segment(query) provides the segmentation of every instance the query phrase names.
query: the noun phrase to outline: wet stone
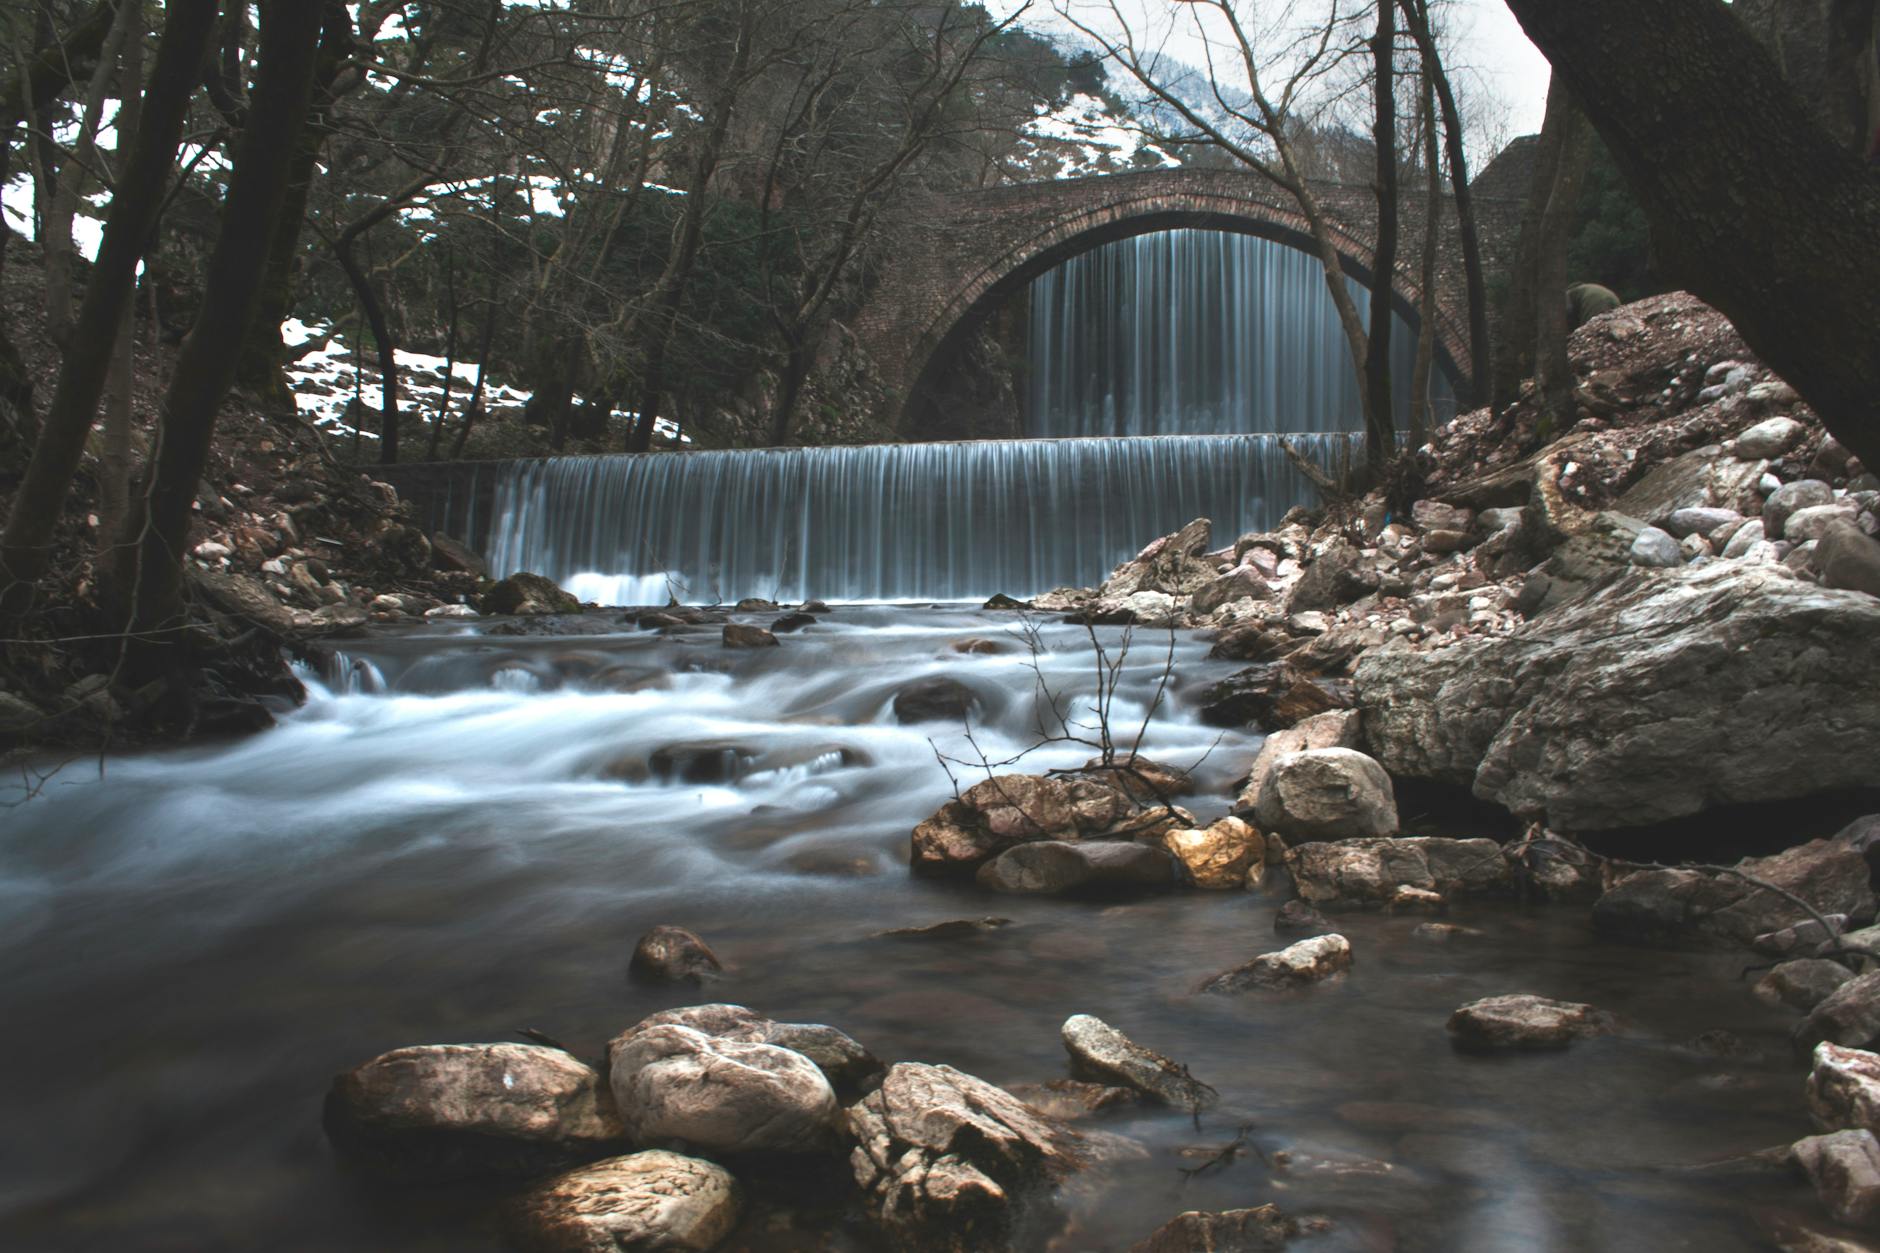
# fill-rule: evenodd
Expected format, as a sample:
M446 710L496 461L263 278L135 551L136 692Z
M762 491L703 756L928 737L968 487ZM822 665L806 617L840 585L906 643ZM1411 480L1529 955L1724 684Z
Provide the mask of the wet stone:
M1258 1207L1217 1212L1189 1211L1181 1214L1160 1228L1147 1239L1132 1246L1130 1253L1266 1253L1284 1249L1288 1242L1300 1235L1300 1224L1280 1213L1276 1206L1269 1204Z
M700 983L723 972L724 966L706 942L694 933L681 927L662 925L652 929L639 939L630 962L630 973L637 979L648 982L685 982Z
M1516 994L1481 999L1458 1008L1449 1020L1448 1029L1458 1047L1476 1050L1546 1050L1566 1048L1576 1040L1613 1033L1617 1025L1611 1016L1590 1005L1553 1000L1529 994Z
M1768 1004L1782 1006L1804 1013L1810 1012L1842 985L1855 977L1850 970L1834 961L1817 958L1803 958L1780 963L1759 979L1752 989L1754 996Z
M740 1216L739 1192L731 1174L718 1165L670 1152L652 1150L604 1160L560 1176L533 1189L515 1202L509 1226L517 1245L528 1253L613 1253L617 1250L664 1250L700 1253L713 1248L731 1234Z
M1192 1077L1185 1066L1135 1043L1114 1027L1091 1015L1075 1015L1064 1022L1061 1033L1075 1075L1099 1082L1130 1088L1162 1103L1181 1109L1203 1109L1213 1104L1218 1097L1214 1089Z
M1272 989L1292 987L1319 982L1349 970L1352 964L1351 947L1343 935L1329 934L1302 940L1280 951L1263 955L1241 966L1214 976L1203 984L1199 991L1216 995L1229 995L1256 989Z

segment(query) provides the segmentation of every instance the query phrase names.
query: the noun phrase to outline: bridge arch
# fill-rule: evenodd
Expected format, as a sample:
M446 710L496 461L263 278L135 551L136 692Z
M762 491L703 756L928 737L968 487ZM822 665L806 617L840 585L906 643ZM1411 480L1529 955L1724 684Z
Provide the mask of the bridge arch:
M995 309L1049 269L1105 244L1159 231L1194 228L1257 236L1316 254L1309 224L1289 197L1256 176L1235 171L1173 170L1014 186L951 196L924 239L897 253L894 269L872 298L856 329L900 393L897 428L906 432L965 342ZM1369 189L1329 185L1317 189L1345 274L1369 287L1373 282L1375 201ZM1454 378L1467 378L1470 367L1466 306L1443 282L1445 267L1439 250L1435 332L1439 359ZM1416 324L1421 295L1415 273L1399 265L1392 283L1393 303L1409 323ZM1424 206L1417 202L1405 205L1401 254L1419 260Z

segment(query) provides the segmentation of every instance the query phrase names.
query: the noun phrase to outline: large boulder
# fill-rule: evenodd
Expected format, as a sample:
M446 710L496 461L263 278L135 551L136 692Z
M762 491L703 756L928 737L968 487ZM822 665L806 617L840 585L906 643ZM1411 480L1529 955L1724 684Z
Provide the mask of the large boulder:
M1200 1110L1213 1104L1218 1097L1214 1089L1191 1076L1187 1067L1134 1042L1116 1028L1091 1015L1077 1014L1066 1020L1060 1032L1075 1075L1095 1082L1129 1088L1164 1104L1183 1109Z
M1796 1163L1805 1171L1822 1201L1836 1220L1853 1227L1870 1228L1880 1225L1880 1142L1871 1131L1863 1129L1838 1131L1797 1141L1790 1150Z
M1190 611L1197 615L1208 615L1223 606L1242 599L1269 600L1273 595L1273 588L1261 570L1250 562L1237 566L1220 575L1194 593L1190 602Z
M1109 895L1164 890L1175 887L1175 863L1165 849L1150 844L1121 841L1032 841L1013 846L980 868L975 879L980 887L996 892L1023 895Z
M516 1244L527 1253L618 1253L625 1250L706 1252L732 1234L740 1215L739 1191L731 1174L718 1165L669 1152L653 1150L603 1160L556 1177L524 1194L513 1205L509 1227Z
M1235 727L1254 725L1263 728L1285 728L1314 716L1347 707L1352 699L1347 684L1309 675L1285 661L1257 664L1218 681L1201 693L1201 719L1214 726Z
M1141 592L1152 592L1174 597L1190 595L1214 581L1218 573L1214 564L1205 557L1211 532L1210 520L1204 518L1193 521L1176 533L1154 540L1135 557L1118 566L1100 587L1101 598L1121 600Z
M880 1088L849 1109L846 1121L857 1143L850 1160L869 1211L896 1248L915 1253L970 1253L1015 1247L1034 1222L1048 1221L1050 1188L1085 1164L1089 1154L1084 1137L999 1088L949 1067L900 1062L889 1070Z
M1379 581L1378 571L1373 564L1367 563L1358 549L1341 539L1334 541L1317 554L1294 586L1286 604L1287 613L1294 614L1310 611L1328 611L1357 600L1377 589Z
M1290 841L1337 840L1391 836L1399 826L1391 779L1377 760L1350 748L1322 748L1284 755L1274 761L1264 780L1255 812L1256 823L1264 830L1280 833Z
M1823 1041L1815 1047L1806 1093L1809 1110L1817 1125L1825 1131L1880 1128L1880 1055Z
M737 1013L724 1013L726 1035L707 1033L720 1024L693 1016L696 1027L668 1015L654 1015L610 1042L610 1085L627 1131L636 1144L680 1145L715 1154L817 1153L833 1149L841 1119L835 1091L821 1070L804 1055L776 1044L745 1038ZM740 1007L702 1007L709 1010L738 1011Z
M1258 874L1264 864L1267 847L1261 833L1241 819L1230 816L1219 819L1205 829L1175 828L1161 833L1155 841L1185 867L1194 886L1208 890L1232 890L1249 886L1249 871Z
M577 612L581 609L579 600L544 576L528 572L518 572L499 581L482 596L478 607L483 614L540 614Z
M1206 994L1227 995L1255 989L1279 989L1319 982L1350 969L1352 958L1350 943L1342 935L1328 934L1299 941L1280 951L1261 955L1242 965L1212 977L1199 989Z
M1522 815L1541 815L1556 831L1597 830L1656 824L1720 805L1803 796L1872 784L1872 763L1861 753L1834 750L1823 738L1823 717L1833 718L1835 744L1863 743L1880 736L1880 601L1858 593L1816 587L1777 567L1723 562L1650 575L1629 575L1506 636L1474 640L1433 652L1375 650L1360 661L1355 676L1367 748L1393 776L1456 784Z
M1334 908L1374 908L1395 904L1404 889L1436 893L1446 899L1459 896L1503 893L1512 889L1511 869L1498 843L1484 838L1462 840L1434 837L1407 838L1305 843L1288 849L1284 858L1301 898L1312 905Z
M1193 825L1192 817L1179 808L1149 803L1158 788L1166 796L1189 786L1184 776L1139 758L1126 767L1094 768L1079 776L999 775L974 785L915 828L911 840L911 866L915 873L967 877L1007 850L1031 841L1076 841L1086 839L1148 837L1168 827Z
M622 1146L625 1132L594 1070L561 1050L536 1045L493 1043L407 1047L385 1053L337 1077L326 1099L323 1125L336 1147L373 1170L400 1177L437 1180L493 1175L527 1176L599 1157Z
M884 1066L869 1050L840 1030L826 1025L777 1022L736 1004L710 1003L662 1011L648 1016L627 1033L658 1025L681 1025L721 1039L770 1044L802 1054L817 1066L839 1095L850 1095L874 1086Z
M1833 522L1822 531L1814 556L1815 564L1821 572L1823 584L1830 588L1853 590L1880 598L1880 541L1862 531L1854 522L1843 519Z
M1598 931L1634 942L1656 943L1702 938L1746 945L1757 937L1811 919L1809 914L1788 897L1798 897L1820 913L1864 919L1874 916L1875 900L1863 852L1836 840L1818 839L1769 857L1742 859L1731 876L1680 868L1639 870L1618 882L1594 903L1593 922ZM1751 882L1750 878L1773 886L1778 892Z
M1263 741L1236 802L1236 808L1243 812L1254 812L1275 764L1284 755L1315 749L1361 747L1359 715L1356 710L1339 710L1311 716L1290 727L1269 733Z
M1880 1040L1880 971L1872 971L1849 980L1834 990L1811 1011L1795 1029L1793 1039L1800 1048L1811 1049L1825 1041L1851 1048L1872 1049Z

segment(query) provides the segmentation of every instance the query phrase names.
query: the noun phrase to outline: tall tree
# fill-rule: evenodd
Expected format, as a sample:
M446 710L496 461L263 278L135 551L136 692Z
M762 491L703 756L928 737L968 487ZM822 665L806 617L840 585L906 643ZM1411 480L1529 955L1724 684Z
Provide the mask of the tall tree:
M259 37L260 51L256 85L245 115L198 318L179 353L160 409L157 448L144 487L125 523L118 552L132 555L129 567L112 570L112 595L126 615L126 635L135 644L138 669L154 669L150 662L172 654L166 631L181 622L181 568L192 507L213 437L217 413L234 377L239 360L229 346L239 344L256 306L265 266L294 165L295 138L304 124L312 94L315 56L324 8L297 0L262 0Z
M1396 50L1395 11L1393 0L1380 0L1376 5L1376 30L1371 42L1374 111L1373 140L1375 151L1374 193L1377 203L1377 229L1363 375L1367 398L1366 412L1384 416L1368 430L1366 451L1374 470L1394 451L1394 403L1391 367L1392 301L1399 241L1398 155L1396 142L1395 71ZM1426 207L1432 218L1438 213L1436 204Z
M1567 301L1569 247L1591 153L1592 133L1581 110L1569 100L1562 121L1559 155L1540 226L1534 283L1536 292L1535 353L1537 391L1550 430L1564 432L1578 419L1574 397L1575 381L1567 347L1570 331Z
M1800 392L1836 436L1869 466L1880 466L1880 354L1873 350L1880 314L1880 178L1815 124L1773 63L1727 8L1708 0L1574 0L1507 0L1525 30L1574 92L1631 185L1652 225L1655 246L1680 282L1728 315L1751 348Z
M1572 107L1564 80L1550 83L1542 129L1535 147L1533 166L1519 222L1514 260L1509 269L1509 281L1498 310L1489 405L1499 415L1518 399L1522 380L1532 376L1537 342L1540 252L1544 217L1558 174L1562 149Z

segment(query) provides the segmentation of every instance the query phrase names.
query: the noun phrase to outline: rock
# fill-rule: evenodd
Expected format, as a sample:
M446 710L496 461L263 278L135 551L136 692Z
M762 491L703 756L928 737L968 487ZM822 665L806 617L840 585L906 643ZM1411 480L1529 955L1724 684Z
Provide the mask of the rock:
M1208 545L1212 526L1207 519L1196 519L1176 533L1155 540L1133 558L1118 566L1099 588L1102 597L1122 599L1140 592L1151 591L1174 597L1190 595L1216 579L1216 568L1203 555Z
M1275 1205L1268 1204L1256 1208L1211 1212L1190 1211L1182 1213L1131 1249L1131 1253L1276 1253L1301 1232L1299 1223L1281 1214Z
M1194 781L1186 771L1133 754L1125 757L1113 757L1110 765L1105 765L1101 757L1088 759L1080 771L1083 779L1099 783L1138 801L1159 803L1193 791Z
M1641 870L1622 879L1594 903L1593 926L1602 933L1633 942L1654 943L1703 938L1748 945L1755 937L1805 920L1808 914L1783 896L1733 877L1680 868ZM1818 839L1769 857L1745 859L1736 864L1737 870L1801 898L1820 913L1863 918L1873 915L1875 902L1865 857L1857 850L1834 840Z
M1873 597L1813 586L1771 567L1716 563L1658 575L1633 574L1509 633L1427 652L1373 651L1358 662L1355 678L1367 748L1393 777L1457 784L1520 815L1540 816L1555 830L1592 831L1656 824L1721 805L1780 799L1872 785L1872 764L1860 754L1823 751L1819 711L1835 710L1837 740L1848 744L1880 740L1880 607Z
M1199 987L1201 992L1218 995L1236 994L1250 990L1292 987L1321 981L1349 970L1352 960L1350 944L1342 935L1330 934L1302 940L1280 951L1262 955L1240 966L1212 977Z
M722 642L724 647L740 649L774 647L780 645L776 636L766 629L753 625L734 623L726 623L722 630Z
M1426 532L1434 531L1469 532L1474 522L1474 511L1466 507L1452 505L1426 499L1413 502L1411 509L1412 519L1419 530Z
M1612 1016L1585 1004L1557 1001L1529 994L1514 994L1481 999L1458 1008L1448 1021L1448 1029L1458 1047L1488 1050L1538 1050L1566 1048L1575 1040L1610 1034L1617 1028Z
M1216 639L1208 655L1209 659L1261 662L1275 660L1296 646L1297 642L1288 631L1259 622L1237 625L1223 630Z
M1628 552L1628 558L1633 565L1658 568L1673 567L1683 564L1684 558L1677 540L1668 533L1656 527L1648 526L1640 530Z
M869 1050L836 1028L818 1024L778 1023L737 1004L713 1003L662 1011L649 1016L615 1041L644 1028L668 1025L685 1027L713 1037L740 1042L769 1044L801 1054L818 1067L838 1094L871 1088L884 1068Z
M1488 933L1480 929L1456 924L1435 922L1424 922L1412 929L1411 936L1420 940L1445 943L1453 940L1481 938Z
M798 612L785 615L775 620L769 629L774 634L796 632L816 623L818 619L809 613Z
M324 1126L335 1146L376 1171L400 1177L442 1181L488 1175L526 1176L606 1155L621 1144L624 1132L609 1103L602 1100L597 1072L561 1050L537 1045L495 1043L417 1046L393 1050L337 1077L325 1101Z
M1746 502L1768 465L1760 459L1742 460L1722 458L1720 446L1702 447L1658 465L1624 492L1611 506L1617 513L1655 524L1681 508L1701 506L1736 508Z
M1766 973L1752 988L1753 995L1768 1004L1785 1007L1805 1013L1811 1011L1843 984L1855 977L1848 969L1836 962L1818 958L1803 958L1782 962Z
M1809 1049L1824 1041L1852 1048L1868 1048L1880 1040L1880 970L1857 976L1840 985L1815 1007L1794 1031L1793 1038L1798 1047Z
M1247 887L1249 871L1263 868L1265 860L1265 842L1259 832L1242 820L1229 816L1217 821L1204 830L1178 828L1162 833L1155 841L1184 866L1196 887L1211 890L1232 890Z
M1119 617L1122 622L1153 627L1169 627L1175 625L1179 607L1177 599L1166 593L1154 590L1144 590L1130 594L1122 600L1119 611Z
M1357 749L1361 742L1359 716L1355 710L1337 710L1309 717L1286 729L1274 731L1266 736L1249 772L1248 781L1237 798L1236 809L1248 812L1255 811L1275 763L1287 754L1317 749L1334 748Z
M1740 433L1736 439L1736 457L1746 460L1774 460L1789 452L1807 431L1803 424L1790 417L1776 416L1759 422ZM1752 403L1765 405L1773 402L1777 389L1786 388L1786 384L1776 381L1756 385L1750 389L1749 398Z
M433 565L440 570L463 572L481 579L488 576L488 567L484 558L462 542L440 531L433 533L430 539L430 551Z
M1012 925L1012 919L986 916L974 919L952 919L923 926L891 929L876 933L876 938L913 939L956 939L988 933Z
M721 1036L654 1014L609 1043L610 1085L630 1138L637 1144L681 1144L706 1152L728 1154L825 1152L834 1147L841 1114L833 1088L820 1069L804 1055L779 1045L741 1038L747 1028ZM739 1007L704 1007L715 1010L735 1010Z
M424 618L434 620L473 619L481 616L476 609L467 604L443 604L427 610L423 613Z
M1823 585L1830 588L1853 590L1880 598L1880 541L1862 531L1858 525L1844 519L1835 519L1822 529L1814 558L1815 564L1821 572Z
M1284 903L1275 915L1274 930L1279 933L1299 933L1308 932L1316 934L1332 932L1332 926L1326 917L1304 901L1295 899Z
M1102 1083L1127 1087L1166 1105L1185 1110L1203 1110L1214 1103L1218 1095L1214 1089L1191 1077L1186 1067L1141 1046L1110 1025L1093 1016L1078 1014L1066 1020L1061 1032L1065 1048L1070 1055L1073 1074Z
M1762 514L1766 535L1772 539L1786 536L1786 524L1790 515L1802 509L1829 504L1834 500L1832 487L1825 480L1805 479L1781 485L1764 503Z
M1101 1083L1086 1083L1079 1079L1053 1079L1043 1083L1019 1083L1005 1089L1047 1118L1069 1123L1111 1109L1140 1104L1142 1100L1142 1093Z
M1825 916L1826 927L1812 918L1753 937L1750 945L1756 952L1779 958L1785 958L1805 952L1813 954L1826 942L1840 936L1846 927L1846 915L1832 914Z
M1825 1131L1848 1130L1873 1130L1880 1125L1880 1055L1823 1041L1815 1047L1806 1092L1808 1107L1816 1125Z
M260 581L243 575L210 571L186 563L185 575L192 587L217 610L256 624L276 635L289 635L296 629L295 614Z
M562 1175L530 1190L514 1203L511 1225L516 1244L527 1253L615 1253L626 1250L707 1251L729 1236L738 1223L741 1209L738 1190L730 1173L711 1163L665 1151L651 1150L604 1160Z
M1397 831L1398 819L1391 779L1374 759L1351 748L1307 749L1277 758L1264 781L1255 816L1261 829L1279 833L1289 840L1334 840L1387 836Z
M580 612L580 602L546 577L528 572L518 572L499 581L482 596L478 607L483 614L500 615L528 613L539 614Z
M1745 524L1734 532L1721 551L1721 555L1726 559L1737 560L1746 556L1755 548L1766 541L1766 530L1762 518L1749 519Z
M1870 1228L1880 1224L1880 1143L1870 1130L1844 1130L1800 1140L1792 1146L1791 1154L1812 1181L1818 1196L1836 1220L1851 1226Z
M942 675L933 675L909 683L897 690L893 699L893 711L897 722L904 725L937 721L961 723L979 707L978 696L962 682Z
M1104 895L1168 889L1174 886L1174 862L1165 850L1146 844L1110 841L1076 843L1061 841L1032 841L1011 847L980 868L975 878L980 887L1002 893L1028 895Z
M24 698L9 692L0 691L0 737L25 736L37 732L48 716L32 703Z
M1742 516L1735 510L1709 506L1697 506L1676 510L1663 521L1662 529L1670 535L1680 540L1694 534L1710 535L1721 527L1741 522Z
M868 1209L895 1249L914 1253L973 1253L1013 1247L1015 1235L1048 1213L1050 1188L1084 1165L1091 1154L1084 1138L989 1083L945 1066L899 1063L889 1070L880 1088L849 1109L847 1123L858 1144L849 1158Z
M1390 905L1404 886L1435 892L1446 898L1507 892L1512 888L1512 873L1499 845L1491 840L1420 837L1306 843L1288 849L1285 859L1301 898L1311 904L1339 908L1376 908Z
M1783 538L1792 544L1803 545L1820 539L1829 527L1838 524L1854 524L1859 512L1853 505L1844 502L1834 503L1798 509L1789 515L1784 527Z
M1251 724L1266 728L1285 728L1313 716L1349 706L1349 698L1342 685L1309 676L1285 661L1252 666L1213 684L1201 694L1201 719L1213 726L1238 727Z
M1079 833L1077 803L1065 781L1048 776L1001 775L972 786L956 801L948 803L913 831L911 864L916 873L969 875L1003 851L1022 841L1051 838L1076 839Z
M1273 589L1261 571L1253 565L1243 564L1233 568L1202 587L1193 594L1189 608L1195 615L1206 615L1225 605L1244 598L1267 600L1273 598Z
M1289 596L1286 607L1288 614L1332 610L1361 598L1376 588L1378 579L1376 570L1365 565L1358 550L1342 539L1329 545L1308 565Z
M634 977L651 982L684 982L701 983L724 972L722 964L706 942L694 933L683 928L660 925L641 936L632 955L629 970Z

